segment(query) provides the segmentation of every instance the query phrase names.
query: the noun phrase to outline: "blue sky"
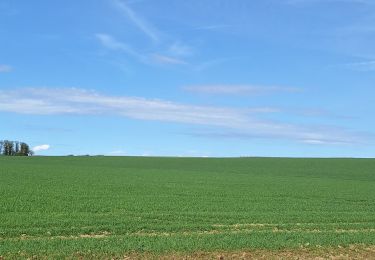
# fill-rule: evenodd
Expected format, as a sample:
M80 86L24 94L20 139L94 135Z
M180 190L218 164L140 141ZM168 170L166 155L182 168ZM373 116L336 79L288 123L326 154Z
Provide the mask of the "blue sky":
M375 0L189 0L127 0L36 1L0 0L0 122L0 139L22 140L29 143L41 155L87 154L173 156L273 156L316 157L375 157Z

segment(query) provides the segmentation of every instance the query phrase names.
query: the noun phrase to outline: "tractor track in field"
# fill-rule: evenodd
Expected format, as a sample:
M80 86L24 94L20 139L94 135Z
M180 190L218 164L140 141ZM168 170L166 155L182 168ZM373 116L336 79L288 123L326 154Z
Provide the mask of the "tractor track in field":
M310 260L322 260L327 259L334 260L369 259L375 259L375 245L367 246L359 244L354 244L344 247L339 246L335 247L303 247L291 249L260 249L246 250L224 251L199 251L187 253L185 252L171 252L157 253L159 254L144 252L127 252L114 254L108 253L99 253L75 252L70 255L64 255L64 259L116 259L120 260L147 259L178 260L209 259L223 260L238 259L266 260L273 259L286 259L299 260L303 259ZM30 259L51 259L47 256L39 255L31 255L22 252L18 252L18 257ZM0 260L4 260L8 258L7 255L3 256L0 255ZM13 259L15 255L9 259Z
M100 239L116 237L132 237L136 236L143 237L157 237L180 236L194 236L211 235L224 234L269 233L346 233L375 233L375 228L347 229L339 228L329 229L309 228L311 229L300 228L280 228L280 225L256 224L248 223L250 224L220 225L212 225L218 229L199 231L180 231L172 232L148 230L142 230L134 232L124 233L113 233L106 231L92 233L88 233L67 235L44 235L40 236L23 234L19 236L7 237L0 237L0 240L30 240L59 239L63 240L84 239L89 238ZM264 228L268 225L269 228Z
M126 260L135 259L151 259L174 260L213 259L221 260L232 259L239 259L246 260L244 259L261 260L277 259L308 260L320 260L327 259L334 260L369 259L375 259L375 246L350 245L349 247L315 248L284 249L280 250L251 250L227 252L197 252L189 254L179 253L160 255L159 256L144 254L131 254L121 257L112 259L122 259Z

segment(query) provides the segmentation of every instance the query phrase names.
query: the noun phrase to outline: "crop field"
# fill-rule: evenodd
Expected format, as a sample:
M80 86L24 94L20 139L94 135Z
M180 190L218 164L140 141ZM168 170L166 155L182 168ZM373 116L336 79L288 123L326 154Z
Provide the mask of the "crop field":
M214 257L221 253L229 258L258 252L263 257L265 252L275 253L332 252L363 252L367 256L375 257L375 159L302 159L268 158L165 158L119 157L0 157L0 259L29 257L46 258L84 257L91 258L137 256L167 256Z

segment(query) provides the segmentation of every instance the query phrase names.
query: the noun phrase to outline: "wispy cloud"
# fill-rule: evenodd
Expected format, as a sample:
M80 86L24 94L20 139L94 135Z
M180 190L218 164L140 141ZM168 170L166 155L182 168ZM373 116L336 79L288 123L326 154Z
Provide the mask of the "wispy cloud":
M344 67L349 68L354 70L363 71L375 71L375 61L373 60L371 61L360 62L350 63L344 64Z
M122 51L140 60L140 61L144 61L145 60L145 56L136 51L125 43L119 41L112 36L107 34L99 33L95 35L95 36L104 47L115 51Z
M233 109L199 106L186 105L157 99L147 99L136 97L114 97L101 95L96 92L82 89L71 88L63 89L37 88L30 88L11 91L0 91L0 110L5 111L30 114L116 114L133 118L149 120L157 120L175 122L200 124L221 125L225 125L230 122L234 123L241 120L244 115Z
M0 90L0 111L28 114L53 115L59 114L102 115L111 114L141 120L155 120L159 121L211 127L226 135L248 136L249 137L258 136L262 138L274 138L289 139L307 143L313 140L326 144L351 143L360 142L362 136L340 128L331 128L319 126L305 126L284 122L279 122L259 119L259 115L266 112L275 112L246 108L240 109L236 108L203 106L184 104L156 99L147 99L139 97L115 96L103 95L93 91L73 88L62 89L40 88L29 88L14 90Z
M44 151L50 149L50 145L46 144L42 144L44 145L39 145L32 148L33 151L35 152Z
M194 70L198 72L201 72L216 66L218 66L222 64L231 60L239 59L236 57L232 57L230 58L219 58L205 61L200 63L196 65L193 69Z
M122 0L112 0L113 5L130 21L142 32L152 40L151 45L150 42L146 43L147 48L146 51L138 50L123 42L117 40L111 35L103 33L96 34L96 38L101 42L104 47L117 51L121 51L126 53L144 64L153 64L182 65L187 64L185 58L193 54L193 48L169 35L162 33L154 26L145 19L140 17L129 5L129 3Z
M112 156L123 156L128 154L123 150L115 150L113 151L112 151L108 153L107 154L107 155Z
M270 86L244 85L199 85L197 86L187 86L183 88L186 91L194 93L202 94L225 95L251 95L268 94L284 92L301 92L303 89L290 87Z
M133 49L133 48L123 42L119 41L112 36L107 34L100 33L95 35L99 41L105 48L116 51L120 51L125 53L131 56L140 62L147 64L155 64L184 65L188 63L179 58L175 58L170 56L154 53L155 54L142 53Z
M231 25L221 24L214 24L212 25L208 25L196 27L195 30L206 30L213 31L225 28L233 27Z
M153 54L152 57L155 62L162 64L182 65L184 65L188 64L184 61L180 59L174 58L168 56L157 54Z
M232 130L222 130L218 129L214 130L193 131L185 134L192 136L208 138L231 139L257 139L280 140L286 139L296 141L300 143L314 145L344 145L360 143L362 142L364 138L372 138L374 137L368 134L354 133L341 129L338 132L336 128L328 128L322 129L318 126L298 126L288 124L290 125L269 126L269 129L264 129L261 131L245 131L236 129ZM338 135L331 135L335 130Z
M112 0L115 6L124 14L125 14L128 19L145 34L152 40L157 43L161 40L160 39L159 32L149 23L144 19L141 18L134 10L130 8L128 4L127 5L124 1L118 0Z
M113 37L111 35L98 33L98 34L95 35L100 42L106 47L110 49L115 50L127 51L130 49L127 45L123 43L118 41Z
M0 64L0 73L4 73L11 72L13 69L11 66L3 64Z
M168 49L168 53L173 56L183 57L192 55L193 53L193 49L189 46L180 42L174 42Z
M284 109L285 112L306 118L307 117L324 118L335 119L346 120L350 120L358 118L358 117L348 114L350 113L342 114L335 113L326 109L318 108L300 108L298 109Z
M309 144L313 144L317 145L326 144L325 141L321 140L317 140L311 139L312 140L307 139L303 141L304 143Z

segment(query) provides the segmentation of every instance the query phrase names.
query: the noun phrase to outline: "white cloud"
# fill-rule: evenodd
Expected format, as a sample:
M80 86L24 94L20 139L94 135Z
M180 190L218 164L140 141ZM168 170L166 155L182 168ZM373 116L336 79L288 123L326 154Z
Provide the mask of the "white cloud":
M0 90L0 111L28 114L53 115L58 114L105 115L107 114L142 120L152 120L175 123L205 126L224 132L217 135L228 136L239 136L250 137L290 139L302 142L306 140L314 140L326 143L337 144L355 143L360 141L361 136L340 128L330 128L319 126L306 126L260 119L259 116L265 113L274 113L276 109L258 108L238 108L203 106L184 104L164 100L122 96L106 96L93 91L73 88L60 89L42 88L30 88L14 90Z
M113 0L114 5L124 14L125 14L128 19L137 27L151 39L155 42L159 42L160 41L159 36L159 34L155 28L145 20L141 18L124 2L120 0Z
M50 147L50 145L46 144L42 144L44 145L39 145L34 147L32 150L35 152L44 151L49 149Z
M11 72L13 69L11 66L3 64L0 64L0 73L2 73Z
M8 91L4 91L0 90L0 110L5 111L29 114L104 114L111 113L138 119L157 120L186 123L209 124L226 124L220 120L227 119L233 122L240 119L240 114L236 110L225 108L186 105L157 99L148 99L136 97L116 97L101 95L93 91L73 88L61 89L35 88L29 88L20 90Z
M298 88L289 87L269 86L245 85L199 85L197 86L190 86L184 87L184 90L190 92L202 94L207 94L230 95L250 95L267 94L281 92L299 92L302 90Z

